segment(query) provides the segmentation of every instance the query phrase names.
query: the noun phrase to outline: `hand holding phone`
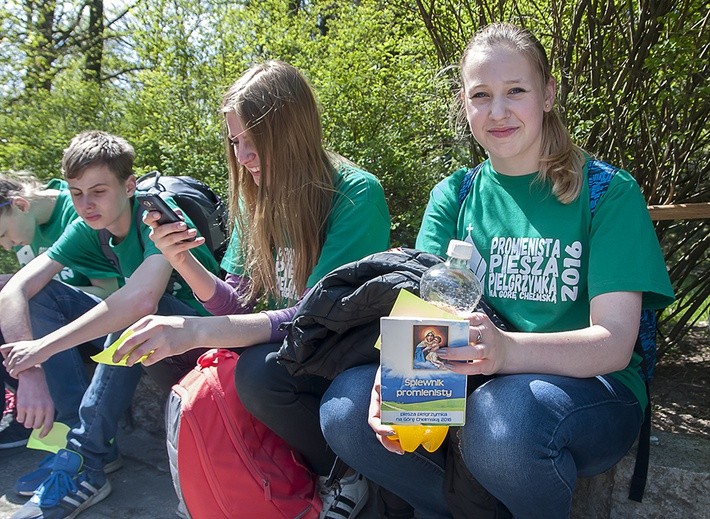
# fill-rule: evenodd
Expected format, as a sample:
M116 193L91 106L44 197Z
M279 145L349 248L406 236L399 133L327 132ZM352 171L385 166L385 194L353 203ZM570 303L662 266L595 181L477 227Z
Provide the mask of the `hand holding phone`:
M177 223L183 221L167 203L158 195L138 192L135 196L137 202L146 210L159 212L161 216L157 221L160 226L168 223ZM197 236L192 236L186 240L189 241L194 241Z

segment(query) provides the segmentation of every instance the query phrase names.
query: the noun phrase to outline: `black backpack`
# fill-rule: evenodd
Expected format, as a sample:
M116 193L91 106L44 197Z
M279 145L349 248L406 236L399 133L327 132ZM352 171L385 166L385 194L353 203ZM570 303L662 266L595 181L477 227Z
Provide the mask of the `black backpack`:
M228 229L228 211L221 199L205 183L188 176L175 176L161 175L157 170L137 178L137 191L156 194L164 198L172 198L186 215L194 224L196 228L205 239L207 246L219 264L224 255L229 240ZM109 245L111 235L105 228L98 232L103 254L121 274L121 270L117 257ZM143 247L140 230L141 220L136 218L134 222Z

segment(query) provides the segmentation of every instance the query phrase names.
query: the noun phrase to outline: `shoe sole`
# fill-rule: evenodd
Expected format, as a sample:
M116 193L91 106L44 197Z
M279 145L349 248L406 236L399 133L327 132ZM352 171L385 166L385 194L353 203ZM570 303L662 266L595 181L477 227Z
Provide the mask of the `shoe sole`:
M68 519L73 519L85 510L90 507L98 503L106 498L111 493L112 489L110 483L107 479L106 485L90 498L83 503L75 510L70 515L65 518Z
M0 444L0 450L16 448L18 447L25 446L28 442L27 438L23 440L19 440L19 441Z
M123 467L123 458L119 456L117 459L107 463L104 466L104 473L108 475L117 471ZM35 490L27 491L20 491L16 490L15 493L22 496L29 497L33 496Z

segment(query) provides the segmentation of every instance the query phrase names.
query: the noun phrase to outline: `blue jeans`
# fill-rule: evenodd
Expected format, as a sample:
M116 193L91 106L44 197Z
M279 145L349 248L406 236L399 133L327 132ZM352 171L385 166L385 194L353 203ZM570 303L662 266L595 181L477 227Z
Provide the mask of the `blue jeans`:
M86 380L80 376L79 369L85 378L83 363L76 347L54 355L43 365L53 399L65 409L62 413L70 413L69 405L76 403L73 413L79 416L74 422L66 422L72 427L67 436L67 447L81 454L90 480L95 484L103 484L105 477L103 470L104 459L115 446L113 440L116 436L119 420L130 404L143 370L140 364L129 368L99 364L87 385L81 383ZM31 302L30 312L35 336L40 337L60 328L95 306L101 300L69 286L52 280ZM196 311L190 306L166 293L159 301L157 315L196 315ZM118 330L104 337L90 341L99 351L113 342L124 330Z
M53 280L29 301L29 312L34 338L40 338L55 331L89 311L101 301L102 299L55 280ZM56 410L56 420L72 427L78 426L79 421L78 409L84 394L89 385L89 377L83 360L77 348L72 348L53 355L43 365L46 379ZM89 342L97 352L103 350L104 337Z
M638 401L624 385L610 377L580 379L551 375L522 374L500 376L484 384L469 397L467 407L467 422L462 431L462 449L467 467L482 485L508 507L516 519L530 517L569 518L573 490L578 476L592 476L608 470L626 454L638 435L643 417ZM420 449L414 453L401 456L390 453L381 446L366 422L371 389L377 365L369 365L350 369L338 376L324 396L321 408L321 424L328 443L345 462L369 478L405 499L424 517L451 517L442 492L444 459L444 451L429 454Z

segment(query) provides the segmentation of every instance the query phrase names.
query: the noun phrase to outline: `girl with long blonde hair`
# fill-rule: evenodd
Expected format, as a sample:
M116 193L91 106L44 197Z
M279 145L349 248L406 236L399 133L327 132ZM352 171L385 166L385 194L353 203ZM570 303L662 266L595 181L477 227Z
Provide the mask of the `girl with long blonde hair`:
M278 328L294 316L297 301L325 274L344 264L386 249L389 243L390 218L381 185L375 177L323 147L319 109L312 88L302 74L294 67L282 61L270 61L250 67L226 92L222 105L226 129L225 149L229 168L230 210L234 224L229 246L221 265L228 277L223 281L199 266L189 252L204 240L194 232L180 223L157 226L157 213L147 214L144 221L153 227L152 240L191 287L198 298L214 316L200 319L150 316L133 325L134 335L117 351L116 358L130 352L129 364L152 352L144 364L149 365L173 355L178 375L191 368L202 347L243 348L235 375L239 395L246 408L302 454L315 473L327 477L336 457L324 442L318 419L318 404L329 382L319 377L292 377L276 360L276 353L286 333ZM355 477L350 495L343 484L324 503L324 518L337 503L340 495L356 499L353 516L366 501L367 483L360 477ZM249 313L258 299L270 309L257 313Z

